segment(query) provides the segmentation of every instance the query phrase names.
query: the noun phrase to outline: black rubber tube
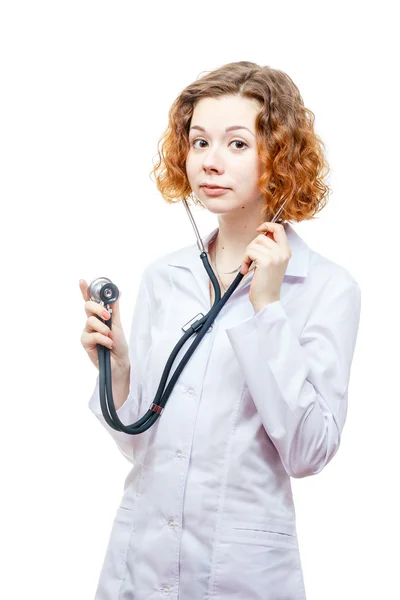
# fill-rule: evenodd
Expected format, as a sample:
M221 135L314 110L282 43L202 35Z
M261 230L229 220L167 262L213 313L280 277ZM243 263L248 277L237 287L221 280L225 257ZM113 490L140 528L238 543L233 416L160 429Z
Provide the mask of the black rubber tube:
M152 403L164 409L174 386L181 373L211 325L244 276L240 271L222 298L219 284L209 263L206 252L201 252L200 257L214 288L215 298L213 306L206 315L191 325L174 347L165 366L156 395ZM129 425L123 424L116 413L112 392L112 379L110 349L98 343L100 405L105 420L112 429L134 435L142 433L151 427L161 415L150 408L136 423ZM197 334L195 339L182 358L165 390L164 388L174 361L182 347L193 334ZM107 322L112 328L112 317Z

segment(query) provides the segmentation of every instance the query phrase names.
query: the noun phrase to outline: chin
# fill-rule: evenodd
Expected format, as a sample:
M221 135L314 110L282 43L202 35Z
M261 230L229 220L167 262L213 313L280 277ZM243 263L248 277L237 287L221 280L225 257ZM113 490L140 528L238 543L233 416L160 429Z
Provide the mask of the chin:
M210 212L217 215L220 214L224 214L229 213L235 211L238 207L232 206L232 203L225 201L225 206L223 201L216 197L211 200L211 203L208 198L208 201L203 203L206 209Z

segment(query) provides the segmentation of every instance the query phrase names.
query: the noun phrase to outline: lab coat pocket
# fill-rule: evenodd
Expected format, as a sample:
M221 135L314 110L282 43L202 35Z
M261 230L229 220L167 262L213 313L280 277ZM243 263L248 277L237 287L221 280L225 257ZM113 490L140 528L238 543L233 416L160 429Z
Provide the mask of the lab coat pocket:
M133 528L133 511L120 505L115 515L105 556L100 575L98 587L95 598L117 598L120 585L125 573L126 559L131 535Z
M305 595L297 539L293 527L285 523L271 519L263 522L252 522L235 520L226 521L222 527L220 541L220 554L217 563L214 593L216 598L223 600L234 597L246 598L246 600L305 600Z

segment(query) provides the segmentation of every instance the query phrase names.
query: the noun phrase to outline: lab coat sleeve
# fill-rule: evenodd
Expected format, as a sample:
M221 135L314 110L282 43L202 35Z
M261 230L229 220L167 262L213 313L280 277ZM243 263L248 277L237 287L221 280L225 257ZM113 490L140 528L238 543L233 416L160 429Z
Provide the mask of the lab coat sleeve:
M119 418L126 426L135 423L138 419L139 408L141 403L142 396L145 359L151 347L150 340L151 340L150 329L151 322L149 293L146 284L146 270L142 276L134 309L129 338L130 380L129 394L123 405L116 411ZM95 415L114 440L118 448L130 463L134 463L134 451L136 435L132 435L115 430L107 424L101 411L99 389L99 375L98 375L93 393L89 401L88 407Z
M301 478L319 473L337 452L347 412L349 378L358 330L361 304L361 295L359 285L350 277L340 283L332 276L319 291L300 337L295 332L280 300L266 306L252 317L226 330L228 336L265 429L277 449L286 472L292 477Z

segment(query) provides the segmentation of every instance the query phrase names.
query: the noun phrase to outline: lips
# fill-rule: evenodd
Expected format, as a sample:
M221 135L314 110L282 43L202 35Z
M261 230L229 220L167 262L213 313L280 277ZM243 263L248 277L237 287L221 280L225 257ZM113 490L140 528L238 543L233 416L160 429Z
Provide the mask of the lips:
M209 189L228 189L230 188L226 188L222 186L211 185L207 185L205 184L200 187L205 187Z

